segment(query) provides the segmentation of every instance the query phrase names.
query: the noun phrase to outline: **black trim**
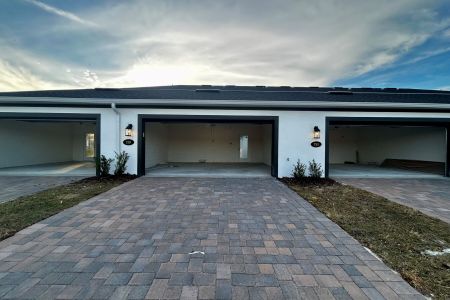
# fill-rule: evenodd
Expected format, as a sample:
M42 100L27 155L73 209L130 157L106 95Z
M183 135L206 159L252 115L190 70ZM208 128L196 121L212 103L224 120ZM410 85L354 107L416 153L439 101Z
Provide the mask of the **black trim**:
M445 175L446 177L450 177L450 124L446 129L446 145L447 143L446 152L446 166Z
M445 177L450 177L450 118L419 118L397 117L326 117L325 122L326 122L325 143L325 177L329 178L329 130L330 126L339 125L363 125L386 126L418 126L416 125L435 127L446 128L446 158Z
M145 120L144 115L140 114L138 114L138 136L137 140L138 156L138 176L142 176L145 175L145 138L144 134L145 128Z
M46 101L42 102L1 102L0 100L0 107L55 107L79 107L100 108L110 108L112 104L108 103L103 104L95 103L80 103L60 102L58 103Z
M272 140L271 175L278 178L278 136L279 116L238 116L216 115L164 115L138 114L138 137L137 141L138 151L138 175L141 176L145 175L145 123L150 122L160 122L173 123L180 122L184 123L188 122L197 123L207 123L211 122L218 123L247 123L270 124L272 125Z
M329 121L327 116L325 119L325 161L324 172L325 178L329 178L329 126Z
M99 159L101 154L101 114L90 114L68 113L18 113L0 112L0 119L7 119L11 120L20 119L25 119L41 121L62 120L70 121L72 120L77 121L81 120L86 121L96 121L96 130L95 134L96 142L96 159ZM96 175L99 176L100 174L99 166L96 162Z
M278 155L279 135L279 117L275 117L273 118L272 131L272 147L271 168L271 175L274 177L278 178Z
M99 114L97 114L96 119L96 144L96 162L95 160L96 168L96 176L99 177L100 175L100 164L101 150L100 152L101 146L101 115Z

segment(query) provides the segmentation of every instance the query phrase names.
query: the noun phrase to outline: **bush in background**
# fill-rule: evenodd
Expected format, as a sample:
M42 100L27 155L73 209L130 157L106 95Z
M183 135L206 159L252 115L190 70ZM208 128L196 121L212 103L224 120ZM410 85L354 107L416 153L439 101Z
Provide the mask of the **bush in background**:
M313 160L309 162L309 169L308 167L309 172L309 176L313 178L321 178L323 173L322 171L322 167L320 163L317 163L313 158Z
M103 155L101 155L99 160L98 162L99 166L100 174L101 177L105 177L110 175L111 164L113 161L113 159L109 158L109 159L107 158Z
M293 176L296 179L300 179L306 177L306 168L307 168L305 164L301 163L300 160L298 160L294 167Z
M129 160L129 154L124 151L123 151L119 153L115 152L115 159L116 161L114 175L121 175L125 174L127 161Z

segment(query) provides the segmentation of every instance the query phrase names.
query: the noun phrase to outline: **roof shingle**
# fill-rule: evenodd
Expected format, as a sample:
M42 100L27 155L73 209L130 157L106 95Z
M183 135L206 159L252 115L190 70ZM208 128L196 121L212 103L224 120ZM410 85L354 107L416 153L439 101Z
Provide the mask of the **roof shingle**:
M347 102L381 102L404 103L425 103L450 104L450 91L387 88L383 89L375 88L305 87L296 87L230 86L192 85L175 85L173 86L143 87L137 88L122 88L118 89L112 88L81 89L65 90L22 91L18 92L0 92L0 103L2 97L34 97L57 98L78 98L101 99L164 99L191 100L244 100L267 101L312 101Z

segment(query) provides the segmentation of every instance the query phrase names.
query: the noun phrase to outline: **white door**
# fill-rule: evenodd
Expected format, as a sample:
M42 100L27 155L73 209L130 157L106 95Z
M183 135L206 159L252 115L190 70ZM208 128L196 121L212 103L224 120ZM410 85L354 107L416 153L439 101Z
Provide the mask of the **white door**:
M86 133L85 138L85 159L88 160L93 160L95 157L95 134L93 133Z

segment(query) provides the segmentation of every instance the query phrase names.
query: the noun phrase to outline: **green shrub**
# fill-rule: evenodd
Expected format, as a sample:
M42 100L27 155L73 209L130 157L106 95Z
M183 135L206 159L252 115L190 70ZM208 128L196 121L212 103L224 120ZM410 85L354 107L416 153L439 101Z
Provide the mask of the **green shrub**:
M306 175L306 168L307 168L305 164L301 163L299 159L295 165L294 164L293 177L296 179L300 179L305 177Z
M323 172L322 171L322 167L320 163L317 163L313 158L313 160L309 162L309 169L308 167L309 172L309 176L313 178L318 178L322 177Z
M109 176L110 174L111 163L113 162L113 159L109 158L109 159L107 158L103 155L102 154L99 161L98 161L100 173L100 176L105 177L105 176Z
M126 166L127 162L129 159L129 154L124 151L123 151L119 153L115 152L115 159L116 161L114 175L122 175L124 174L126 170Z

